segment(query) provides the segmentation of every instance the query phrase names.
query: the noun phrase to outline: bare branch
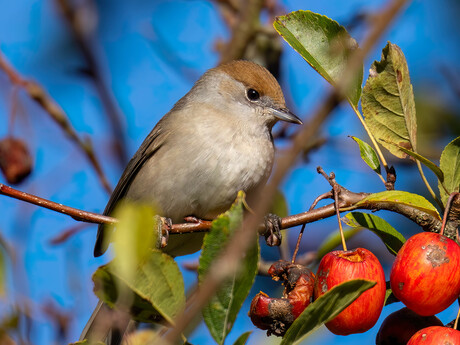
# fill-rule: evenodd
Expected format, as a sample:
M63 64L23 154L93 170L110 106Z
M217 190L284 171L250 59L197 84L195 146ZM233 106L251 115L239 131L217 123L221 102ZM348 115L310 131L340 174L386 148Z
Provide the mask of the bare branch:
M123 117L112 93L107 86L102 74L102 70L96 53L92 36L97 18L96 10L93 1L80 1L78 7L72 3L72 0L58 0L56 1L60 8L64 17L68 23L74 38L85 60L88 74L92 79L108 118L112 131L112 144L120 165L125 166L128 160L128 156L126 150L126 137L123 126L122 119Z
M12 66L8 64L4 57L0 52L0 67L8 76L12 84L16 87L20 87L25 90L29 97L39 104L43 109L76 145L85 155L95 170L104 189L110 194L112 190L108 181L95 154L94 148L89 140L84 140L80 138L70 122L67 116L62 109L39 84L34 81L24 79Z

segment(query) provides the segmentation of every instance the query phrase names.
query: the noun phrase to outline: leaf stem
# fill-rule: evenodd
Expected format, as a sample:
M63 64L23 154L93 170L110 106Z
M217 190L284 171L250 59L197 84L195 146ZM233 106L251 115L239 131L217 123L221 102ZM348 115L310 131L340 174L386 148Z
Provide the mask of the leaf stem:
M345 242L345 237L341 221L340 216L339 204L338 195L340 189L339 189L338 185L334 185L333 189L334 191L334 205L338 222L340 235L341 236L342 246L344 251L347 251L346 240Z
M453 329L457 330L458 323L460 315L460 307L458 312L457 315L457 316L455 320L455 322L453 328Z
M372 142L373 145L385 169L385 171L388 171L388 165L381 151L379 146L376 141L374 137L364 120L362 115L356 107L350 103L351 106L360 121L367 133ZM385 181L381 175L382 180L385 184Z
M444 207L442 203L438 198L431 187L425 176L419 160L416 160L417 167L421 176L422 179L432 197L436 202L438 204L442 211L444 210Z

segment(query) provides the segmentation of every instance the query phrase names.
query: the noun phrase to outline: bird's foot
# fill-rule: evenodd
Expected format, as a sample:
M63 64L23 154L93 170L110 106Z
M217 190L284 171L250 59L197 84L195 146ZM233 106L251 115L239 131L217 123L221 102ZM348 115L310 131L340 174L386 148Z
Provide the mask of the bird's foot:
M157 248L164 248L167 246L169 239L169 233L172 228L172 221L170 218L162 217L157 215L156 217L155 215L155 219L157 226L158 237L157 244Z
M280 231L281 229L281 218L274 214L267 214L264 218L264 222L265 230L262 234L265 238L266 242L268 246L280 246L282 241L282 236Z

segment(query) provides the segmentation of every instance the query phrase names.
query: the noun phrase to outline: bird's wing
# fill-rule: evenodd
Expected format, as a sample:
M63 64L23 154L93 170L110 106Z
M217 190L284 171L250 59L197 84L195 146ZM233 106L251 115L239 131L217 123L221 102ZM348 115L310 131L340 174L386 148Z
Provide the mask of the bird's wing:
M110 215L118 202L125 196L132 182L139 171L148 159L153 156L156 151L162 146L166 139L167 135L162 129L161 122L163 121L161 120L154 128L146 138L125 169L108 202L104 211L103 215ZM100 224L98 228L97 237L94 251L94 255L97 257L103 254L107 250L108 244L106 240L105 242L104 236L107 231L103 224Z

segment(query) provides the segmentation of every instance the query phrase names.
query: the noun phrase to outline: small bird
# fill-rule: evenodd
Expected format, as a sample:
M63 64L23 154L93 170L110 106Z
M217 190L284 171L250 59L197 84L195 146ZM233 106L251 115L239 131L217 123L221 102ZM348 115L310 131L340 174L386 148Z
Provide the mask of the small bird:
M174 223L180 223L188 216L210 220L227 210L236 198L238 191L242 190L248 195L266 182L272 170L274 158L274 146L271 130L278 120L301 124L301 120L287 109L281 87L271 73L262 66L248 61L237 60L209 70L195 83L192 88L157 124L146 138L125 169L104 211L104 215L110 215L121 199L149 203L160 209L162 216L168 218ZM203 233L172 235L164 251L174 256L184 255L198 251L201 246ZM108 230L100 224L93 255L100 256L107 250L108 244L105 238Z
M188 216L210 220L227 210L235 200L238 192L242 189L250 198L250 194L265 184L272 170L274 158L274 146L271 130L278 120L301 124L301 120L287 109L280 85L268 70L254 63L246 61L234 61L207 71L192 88L157 124L144 141L124 171L104 211L104 215L110 215L119 201L123 199L151 204L174 223L180 223ZM126 324L110 329L100 329L101 325L105 325L111 314L110 308L100 301L82 333L80 339L105 340L112 344L120 344ZM173 256L185 255L197 251L201 248L203 233L181 235L171 235L167 246L162 250ZM105 252L109 244L106 238L108 229L100 225L93 255L100 256Z

